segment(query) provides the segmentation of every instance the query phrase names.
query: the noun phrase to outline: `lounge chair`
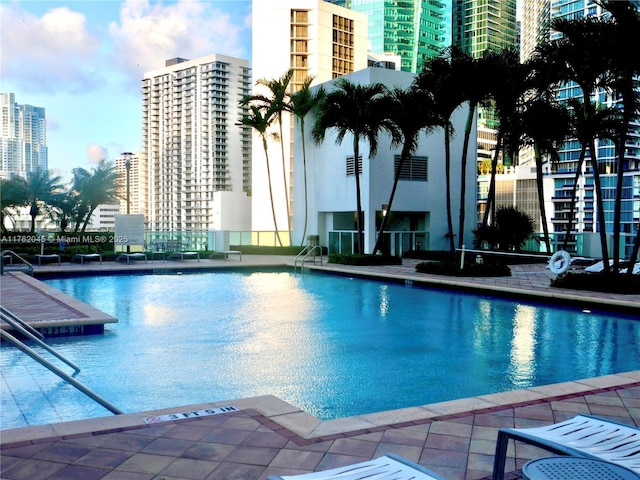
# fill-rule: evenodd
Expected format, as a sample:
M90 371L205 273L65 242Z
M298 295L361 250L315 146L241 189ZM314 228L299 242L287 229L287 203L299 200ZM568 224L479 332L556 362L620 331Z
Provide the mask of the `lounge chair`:
M391 480L407 480L411 479L420 480L446 480L445 478L415 463L401 457L392 454L388 454L379 458L348 466L340 467L329 470L289 476L269 476L267 480L358 480L362 479Z
M494 461L493 480L503 480L508 441L512 439L533 445L560 455L569 455L603 460L620 465L640 475L640 429L613 421L588 415L578 415L566 421L542 427L532 428L503 428L499 430Z

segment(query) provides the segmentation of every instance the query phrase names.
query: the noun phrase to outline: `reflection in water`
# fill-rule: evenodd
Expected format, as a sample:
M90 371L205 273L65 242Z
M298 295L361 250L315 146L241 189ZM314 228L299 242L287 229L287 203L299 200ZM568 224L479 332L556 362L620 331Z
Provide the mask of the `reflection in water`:
M284 272L183 274L179 276L88 277L47 281L48 284L118 318L120 323L107 326L104 335L51 340L60 352L82 368L78 379L123 410L129 412L263 395L275 395L321 418L335 418L640 369L640 322L628 317L598 314L491 297L325 275L306 274L298 277ZM57 406L54 411L31 397L41 398L43 392L67 402L90 403L82 417L104 415L103 410L62 385L46 371L27 377L4 372L17 372L31 361L3 347L0 366L9 389L2 389L3 427L10 410L5 405L5 391L11 391L30 412L16 411L15 422L22 422L23 414L39 423L61 420L45 416L82 410Z

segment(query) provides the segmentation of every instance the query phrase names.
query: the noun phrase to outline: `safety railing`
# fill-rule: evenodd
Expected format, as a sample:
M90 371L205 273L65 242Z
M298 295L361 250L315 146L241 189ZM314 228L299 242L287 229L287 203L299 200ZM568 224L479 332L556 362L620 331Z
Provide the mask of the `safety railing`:
M33 265L21 256L18 254L10 250L3 250L0 254L0 275L3 275L5 271L23 271L29 274L29 275L33 275ZM16 261L14 264L14 259Z
M294 273L297 269L298 263L300 263L301 271L304 266L305 262L311 261L315 264L318 257L319 257L321 266L323 261L322 256L322 247L318 245L308 245L295 257L294 264Z
M62 379L114 414L122 414L123 412L102 397L68 374L50 362L11 333L0 328L0 338L7 341L48 369ZM4 307L0 307L0 318L14 329L18 333L35 343L75 370L75 374L81 369L41 340L42 335L14 314Z

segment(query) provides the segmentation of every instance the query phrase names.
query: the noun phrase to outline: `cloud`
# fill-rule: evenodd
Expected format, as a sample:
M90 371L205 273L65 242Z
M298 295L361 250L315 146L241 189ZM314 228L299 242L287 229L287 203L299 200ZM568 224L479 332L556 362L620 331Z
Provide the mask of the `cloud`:
M0 5L0 13L2 33L2 51L0 67L2 71L3 78L19 85L27 91L41 92L80 91L91 88L99 79L92 67L91 59L95 57L100 42L87 31L85 16L66 7L52 8L39 18L14 3Z
M179 57L191 59L215 53L243 58L248 58L250 47L250 22L247 22L247 15L235 16L220 8L225 4L230 5L234 3L235 12L240 2L215 2L188 0L183 0L170 4L155 3L151 5L148 0L126 0L121 9L119 23L113 21L109 26L114 49L114 60L138 82L145 72L164 67L165 60L175 57Z
M92 163L97 164L102 160L108 158L108 149L102 146L92 143L87 149L87 156L88 160Z

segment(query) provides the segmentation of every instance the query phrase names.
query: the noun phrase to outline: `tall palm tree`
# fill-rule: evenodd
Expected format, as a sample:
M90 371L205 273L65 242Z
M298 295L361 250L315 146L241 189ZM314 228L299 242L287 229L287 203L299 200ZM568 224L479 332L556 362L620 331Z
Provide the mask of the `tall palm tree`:
M603 41L608 45L607 52L610 62L610 69L608 79L608 87L620 97L622 105L622 115L616 140L618 155L616 192L613 223L613 271L618 272L620 253L621 216L623 189L622 190L625 167L625 157L626 143L632 121L640 115L640 92L638 88L637 76L640 71L640 55L629 54L628 45L640 45L640 14L636 6L630 2L625 2L606 0L598 3L611 13L611 18L605 22ZM630 259L631 264L635 263L636 256ZM640 228L636 235L640 236ZM632 269L627 269L630 275Z
M306 141L305 118L314 107L324 98L325 92L323 88L320 88L314 92L309 88L315 77L307 77L298 91L292 94L289 103L287 107L290 111L298 120L300 128L303 158L304 197L304 222L303 231L301 239L301 247L305 240L308 222L308 189L307 174L306 151Z
M61 182L61 177L57 176L52 176L51 170L38 169L28 174L26 182L26 192L27 200L26 204L30 207L31 224L30 229L31 234L35 232L35 222L36 218L42 211L46 211L50 206L52 198L55 194L63 189Z
M489 62L484 55L477 59L461 51L452 61L455 61L457 75L461 77L474 80L465 83L462 92L463 99L467 101L469 106L467 118L465 126L461 164L460 193L460 205L458 235L458 247L462 248L464 244L464 228L466 212L466 175L470 138L478 106L489 107L488 99L491 88L492 75Z
M273 120L273 112L264 106L248 103L248 114L242 117L241 121L242 125L248 126L252 128L259 134L263 144L266 162L268 187L269 187L270 200L276 237L279 245L284 246L280 237L276 216L276 211L274 201L269 157L268 152L268 132ZM247 98L242 103L250 101Z
M548 65L553 65L560 77L568 82L573 82L579 86L582 93L583 112L585 116L585 121L589 122L594 118L595 112L591 98L603 84L603 80L608 68L606 48L603 41L603 21L597 18L588 17L579 19L557 19L552 22L552 28L563 35L561 39L541 47L544 55L546 49ZM594 179L596 194L598 228L600 239L605 274L610 272L603 198L595 137L583 139L587 144Z
M398 163L394 170L393 184L387 204L387 213L383 216L373 251L381 250L385 228L392 207L400 176L406 161L414 154L418 147L418 140L420 133L424 130L428 131L440 124L439 119L432 110L432 99L428 94L412 85L406 89L396 87L387 94L390 101L387 111L388 118L395 125L397 132L392 137L392 148L402 143L402 149Z
M73 188L76 193L79 204L78 211L78 216L76 220L76 232L81 224L81 232L85 231L96 208L100 205L115 202L118 198L118 186L119 174L116 172L114 164L103 159L99 162L97 166L88 171L83 168L77 168L72 170L74 177L74 181Z
M525 139L523 144L533 144L536 173L536 183L544 240L547 252L551 253L551 247L544 199L543 172L543 155L549 157L553 165L559 161L558 147L564 143L570 132L570 117L566 108L557 103L553 102L551 98L543 96L539 96L527 102L521 116L522 128Z
M6 232L7 228L5 223L5 219L13 219L15 213L14 209L28 205L27 194L27 183L25 179L19 176L13 176L8 179L0 179L0 225L2 232Z
M281 153L283 184L289 235L291 235L291 220L289 196L289 183L287 177L287 172L285 154L285 150L283 140L283 113L291 110L289 89L294 70L290 69L278 79L259 79L255 84L265 87L269 90L269 95L254 95L250 99L271 110L270 114L274 116L277 121L279 129L279 133L278 137L281 147Z
M519 52L511 47L495 51L491 50L485 53L485 60L490 67L493 73L490 93L492 109L498 119L499 125L497 136L497 141L492 162L489 189L486 207L476 240L478 247L482 241L482 238L489 222L490 217L495 218L496 173L501 150L507 155L514 155L518 148L517 120L518 112L530 86L531 65L520 63Z
M468 79L458 75L454 61L458 54L455 48L444 50L441 55L428 59L424 64L423 69L415 80L416 87L424 91L433 98L433 108L439 119L439 126L444 130L445 164L447 222L448 228L447 235L451 252L455 250L454 236L451 201L451 156L450 149L451 137L454 131L451 119L454 112L464 100L463 92L463 85L467 83Z
M386 130L393 133L394 126L386 117L385 105L388 101L385 96L387 88L378 82L371 85L357 85L346 79L338 79L334 85L336 90L330 91L318 106L315 124L312 130L314 141L319 144L324 140L326 130L331 128L337 131L336 143L341 144L347 134L351 134L353 138L354 170L356 189L356 217L357 239L356 253L364 253L363 213L362 209L360 183L360 141L365 138L369 145L369 153L374 156L377 151L378 141L378 134L380 130Z

